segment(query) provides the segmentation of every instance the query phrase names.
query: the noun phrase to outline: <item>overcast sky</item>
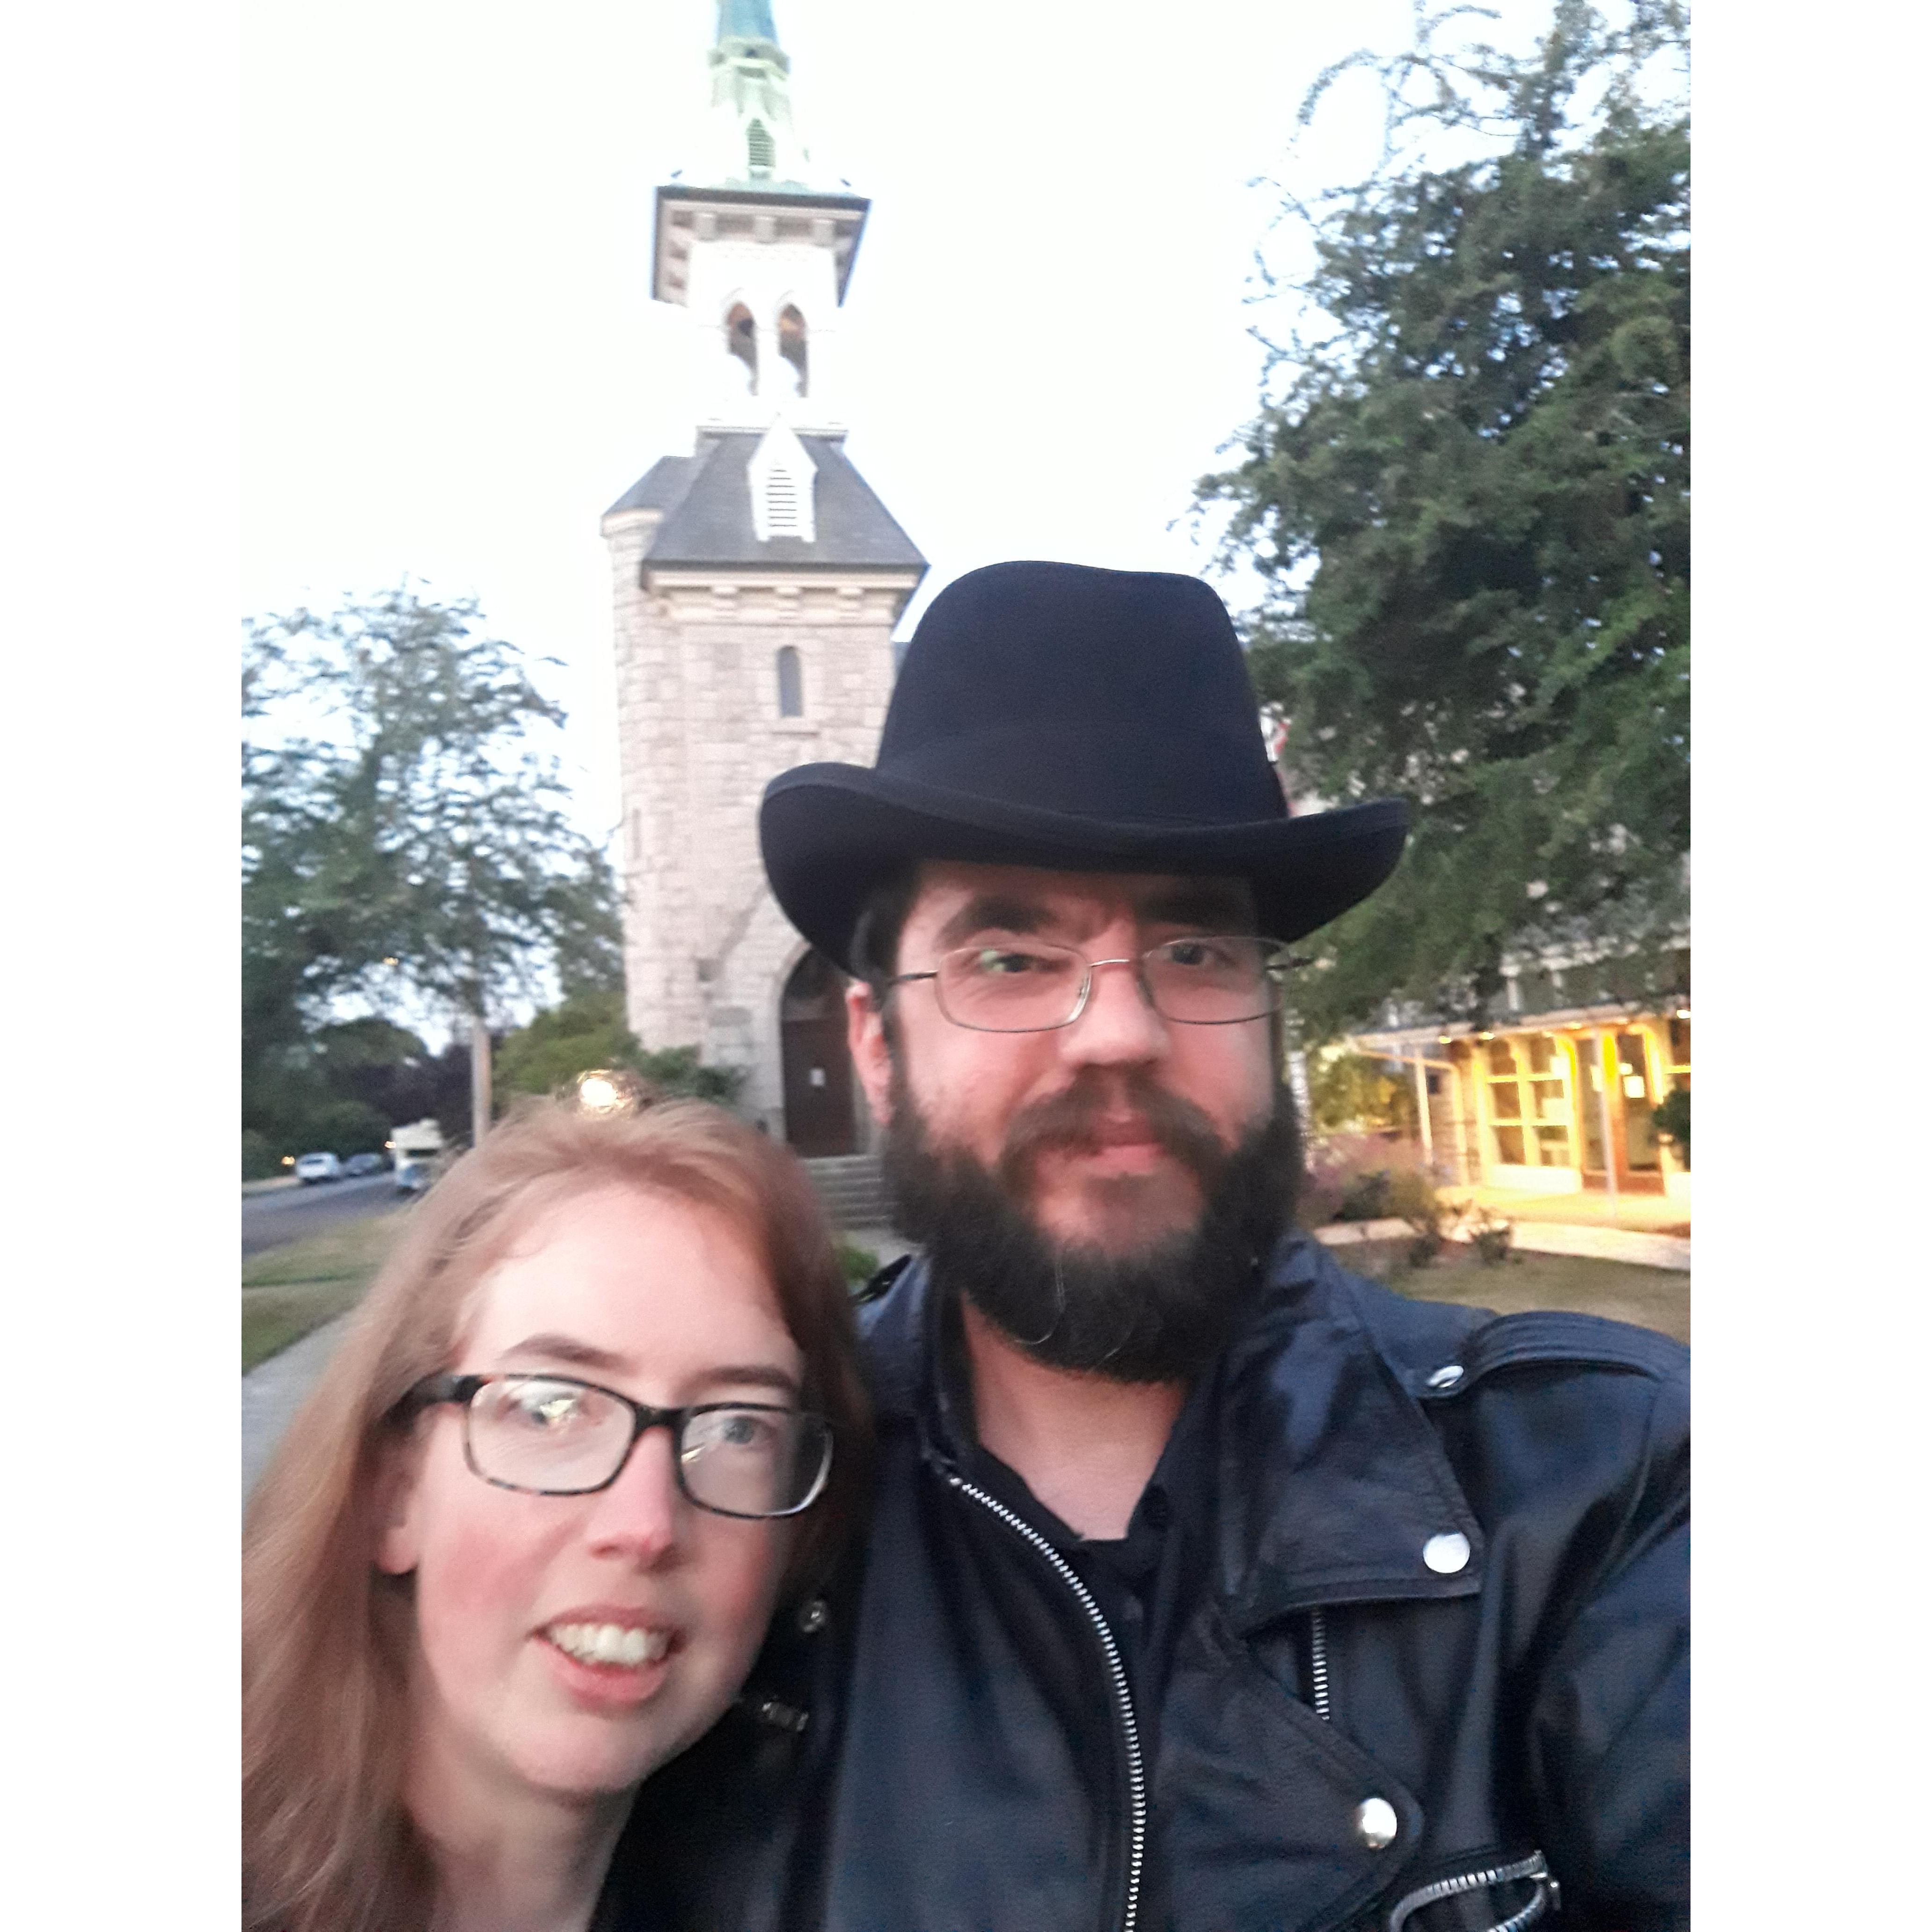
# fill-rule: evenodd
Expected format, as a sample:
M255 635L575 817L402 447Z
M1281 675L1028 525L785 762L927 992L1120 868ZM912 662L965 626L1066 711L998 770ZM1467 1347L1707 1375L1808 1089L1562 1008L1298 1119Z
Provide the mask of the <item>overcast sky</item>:
M648 298L653 188L692 158L691 130L707 101L712 0L568 0L554 8L435 0L258 0L244 10L243 612L260 614L419 577L436 596L476 595L498 632L565 664L550 682L572 714L565 748L586 830L601 836L617 818L609 578L598 516L658 455L686 444L690 414L662 355L669 314ZM844 308L850 454L932 565L917 604L966 569L1012 556L1201 572L1208 555L1189 535L1190 484L1254 410L1261 354L1249 336L1252 256L1280 198L1248 183L1280 169L1301 94L1323 65L1365 43L1392 48L1406 37L1406 0L1309 6L1258 0L1133 10L1052 0L913 6L878 0L773 0L800 129L822 175L847 177L873 204ZM1372 160L1377 126L1369 83L1352 80L1324 107L1302 162L1310 178L1354 179ZM1544 7L1509 8L1518 34L1547 17Z

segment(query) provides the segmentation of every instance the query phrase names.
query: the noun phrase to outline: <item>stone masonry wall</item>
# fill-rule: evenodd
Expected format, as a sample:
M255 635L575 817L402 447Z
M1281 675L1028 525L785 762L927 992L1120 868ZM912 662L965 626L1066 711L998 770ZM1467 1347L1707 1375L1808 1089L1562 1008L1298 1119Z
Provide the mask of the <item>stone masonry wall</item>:
M655 517L634 512L606 523L615 577L618 708L627 899L626 958L629 1024L648 1047L699 1045L707 1062L745 1068L744 1111L783 1133L778 1004L786 978L806 950L765 888L757 843L757 806L770 778L797 764L830 760L871 764L893 680L891 630L914 584L910 572L831 573L784 580L740 570L656 572L647 590L638 578ZM803 716L780 717L776 653L785 644L797 648L802 674Z

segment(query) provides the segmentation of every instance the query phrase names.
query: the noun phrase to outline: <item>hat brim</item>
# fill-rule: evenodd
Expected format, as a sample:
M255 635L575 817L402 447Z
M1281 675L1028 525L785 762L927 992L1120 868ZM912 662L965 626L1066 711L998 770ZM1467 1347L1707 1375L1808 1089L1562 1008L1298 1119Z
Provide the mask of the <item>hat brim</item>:
M1316 814L1216 825L1112 823L952 791L857 766L822 763L793 768L771 782L760 810L760 837L767 877L780 907L803 936L848 973L854 927L871 892L908 861L934 860L1020 865L1063 871L1217 874L1247 880L1256 896L1257 924L1265 936L1292 941L1313 932L1366 897L1394 871L1406 838L1409 813L1404 801L1391 798Z

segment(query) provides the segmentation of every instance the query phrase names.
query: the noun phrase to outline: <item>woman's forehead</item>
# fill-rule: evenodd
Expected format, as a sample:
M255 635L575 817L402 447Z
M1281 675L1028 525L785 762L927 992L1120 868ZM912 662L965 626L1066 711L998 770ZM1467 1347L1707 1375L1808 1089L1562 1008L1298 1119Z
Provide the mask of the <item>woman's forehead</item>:
M798 1357L757 1245L718 1210L650 1189L606 1186L570 1194L549 1203L478 1283L466 1322L462 1352L472 1367L508 1352L534 1335L565 1336L612 1358L696 1366L710 1356L736 1360L752 1349L789 1368Z

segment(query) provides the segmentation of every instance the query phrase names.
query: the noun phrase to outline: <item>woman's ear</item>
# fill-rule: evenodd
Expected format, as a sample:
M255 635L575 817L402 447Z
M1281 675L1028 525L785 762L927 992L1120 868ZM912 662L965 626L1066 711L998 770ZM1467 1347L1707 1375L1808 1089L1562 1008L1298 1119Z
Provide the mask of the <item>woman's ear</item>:
M390 1575L405 1575L416 1568L419 1555L416 1513L422 1448L419 1432L412 1430L408 1436L384 1444L378 1468L376 1494L377 1540L375 1560L377 1568Z

